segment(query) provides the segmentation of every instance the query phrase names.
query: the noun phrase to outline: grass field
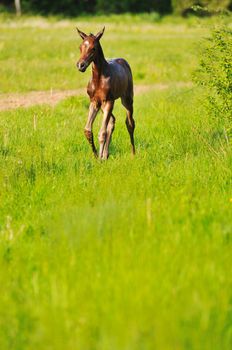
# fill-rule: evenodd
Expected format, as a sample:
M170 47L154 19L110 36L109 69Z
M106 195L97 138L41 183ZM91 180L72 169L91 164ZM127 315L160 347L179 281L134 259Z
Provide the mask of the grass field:
M232 279L231 275L232 231L232 198L231 181L232 151L220 130L215 130L201 100L202 90L193 86L180 86L179 82L189 83L198 61L198 44L209 31L209 27L215 19L186 21L166 19L154 24L150 17L119 16L112 19L102 17L91 19L63 20L36 18L15 19L2 17L0 24L0 93L25 92L35 90L59 90L85 88L91 70L82 75L75 69L79 42L74 29L77 24L84 30L95 32L105 24L106 28L102 44L107 57L126 57L132 66L136 85L165 84L165 89L153 89L138 93L135 98L136 140L137 155L132 159L125 123L125 112L118 102L115 108L116 126L111 147L111 155L107 163L94 160L83 133L88 107L88 97L76 96L67 98L54 107L47 105L1 111L0 117L0 350L7 350L154 350L223 350L232 348ZM94 129L96 135L101 123L98 117Z

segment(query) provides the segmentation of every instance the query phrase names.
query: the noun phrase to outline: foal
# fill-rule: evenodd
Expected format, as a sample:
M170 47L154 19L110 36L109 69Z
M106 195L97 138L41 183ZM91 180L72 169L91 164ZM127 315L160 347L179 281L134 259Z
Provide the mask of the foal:
M115 99L121 98L121 101L127 112L126 124L130 137L132 148L132 153L135 154L134 135L135 122L133 118L133 80L131 70L129 65L124 59L120 58L109 60L107 61L104 56L102 48L100 44L100 39L104 32L105 26L98 34L94 35L93 34L87 35L77 28L79 34L83 41L80 47L81 56L77 64L79 71L84 72L92 61L92 76L87 87L87 92L90 98L89 112L87 121L84 132L86 137L92 148L93 153L97 158L97 151L94 143L94 139L92 129L93 123L99 110L102 109L103 113L103 118L101 128L99 134L99 141L100 145L99 156L100 159L107 159L109 155L109 146L114 128L115 124L115 118L112 113Z

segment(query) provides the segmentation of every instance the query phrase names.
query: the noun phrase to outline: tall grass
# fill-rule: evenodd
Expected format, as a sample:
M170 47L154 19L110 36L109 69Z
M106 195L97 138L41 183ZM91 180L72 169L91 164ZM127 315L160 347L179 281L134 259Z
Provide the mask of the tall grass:
M83 99L69 99L54 109L44 107L1 113L1 129L3 133L1 144L2 189L1 194L1 254L0 285L1 293L0 344L2 349L55 349L154 349L229 349L231 340L231 324L230 309L232 280L230 276L231 234L231 152L226 152L223 145L214 143L208 132L208 119L201 119L201 111L192 92L179 90L152 94L136 98L136 115L137 125L136 136L137 154L135 159L131 159L128 136L123 122L121 107L116 109L117 125L111 150L113 154L107 163L99 163L93 159L89 148L82 135L83 119L87 112ZM33 127L35 114L37 118L37 129Z
M129 137L125 125L125 112L118 102L115 108L116 126L111 147L111 155L107 163L94 160L83 132L89 101L84 97L71 97L54 107L44 106L0 112L0 350L52 349L63 350L173 349L212 350L230 349L232 340L231 292L232 288L231 267L231 208L232 204L231 179L232 153L224 138L212 133L211 121L199 99L201 88L171 88L161 91L152 90L135 98L136 140L137 155L131 158ZM190 40L187 32L180 34L187 37L175 49L189 71L194 62L185 61L186 53L182 45ZM137 33L130 32L127 43L129 52L136 49ZM170 77L174 81L183 79L183 74L172 66ZM36 40L27 53L39 50L37 68L43 61ZM35 86L34 78L25 72L28 88ZM111 37L113 47L105 46L108 51L118 48L116 35ZM57 82L61 81L58 61L51 59L57 72ZM158 44L150 54L150 64L157 56ZM199 29L190 28L192 35L198 43ZM94 126L95 136L100 125L99 117ZM136 67L137 56L131 56L131 64ZM57 46L61 47L62 38L56 34ZM49 86L51 77L48 72L48 82L44 77L44 86ZM167 32L160 27L160 35L166 36ZM43 38L40 28L34 32ZM17 35L22 36L25 31L21 28ZM11 30L3 35L11 38ZM10 81L9 85L13 88L17 84ZM26 85L22 84L20 89L25 91ZM3 60L3 66L7 67L7 60ZM72 86L73 76L67 85ZM53 33L53 28L44 34ZM146 75L146 84L150 81ZM24 68L26 61L22 58Z

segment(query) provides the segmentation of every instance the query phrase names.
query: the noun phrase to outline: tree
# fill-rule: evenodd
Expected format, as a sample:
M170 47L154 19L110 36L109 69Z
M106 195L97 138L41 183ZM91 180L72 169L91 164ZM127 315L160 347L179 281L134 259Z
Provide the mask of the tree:
M20 0L14 0L17 17L18 16L22 15L21 14L21 5Z
M172 0L172 7L174 12L178 14L184 15L188 13L189 12L193 12L192 7L198 5L207 10L204 12L213 13L223 10L228 9L231 3L231 0Z

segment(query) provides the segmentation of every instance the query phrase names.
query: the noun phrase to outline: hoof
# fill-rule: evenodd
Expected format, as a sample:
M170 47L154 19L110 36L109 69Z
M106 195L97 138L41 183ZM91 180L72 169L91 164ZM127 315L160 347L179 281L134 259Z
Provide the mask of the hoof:
M84 132L85 135L88 141L91 142L93 137L93 133L90 131L85 129Z
M102 161L106 161L108 159L109 155L105 154L104 154L100 157L99 155L99 159Z
M102 154L104 155L100 158L103 160L107 160L109 157L109 153L107 154Z

